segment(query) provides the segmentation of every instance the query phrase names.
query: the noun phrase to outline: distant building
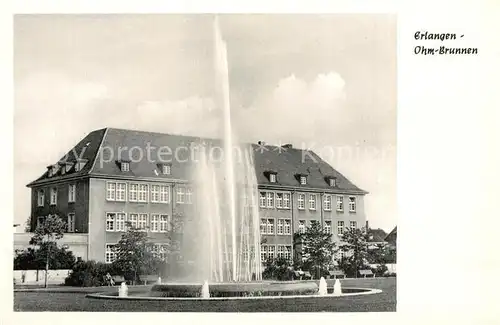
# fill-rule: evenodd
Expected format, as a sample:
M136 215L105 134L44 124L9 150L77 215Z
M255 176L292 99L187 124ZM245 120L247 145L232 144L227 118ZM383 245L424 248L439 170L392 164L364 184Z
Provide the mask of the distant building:
M377 228L379 229L374 229L368 228L368 239L367 241L369 245L368 247L369 249L373 249L378 248L378 247L387 245L387 241L386 243L385 238L387 234L383 229Z
M110 156L112 152L117 153L122 148L153 146L174 148L187 145L201 139L193 137L111 128L106 128L91 132L69 151L66 157L47 167L47 171L40 177L27 185L31 190L31 231L49 214L56 214L65 218L68 226L64 240L70 248L78 251L75 255L88 259L111 263L115 257L113 248L125 230L125 221L130 222L138 227L147 229L149 237L157 244L157 248L160 252L166 241L165 233L173 215L180 213L184 215L189 214L195 194L190 182L187 164L176 161L164 164L144 158L138 162L118 159ZM254 146L254 159L259 190L260 225L261 235L265 240L261 250L263 262L269 256L281 256L292 259L292 234L310 225L311 221L318 221L332 234L335 241L339 241L345 228L361 228L366 222L364 199L367 192L357 187L313 152L306 152L288 145L282 147L270 146L261 143Z
M388 242L390 246L395 248L397 245L397 226L385 237L385 241L387 241Z

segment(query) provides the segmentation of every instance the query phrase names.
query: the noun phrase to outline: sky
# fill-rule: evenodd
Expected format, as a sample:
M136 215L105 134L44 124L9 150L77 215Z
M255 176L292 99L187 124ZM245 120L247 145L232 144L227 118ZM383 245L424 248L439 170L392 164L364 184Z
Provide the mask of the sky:
M217 136L220 131L220 110L215 100L212 15L135 15L16 15L14 21L14 223L24 224L30 213L30 191L25 185L39 176L90 131L106 127L111 127L204 136ZM365 200L367 218L372 228L380 227L389 232L397 224L396 178L396 16L383 14L281 15L248 15L223 15L219 17L222 36L227 44L231 105L233 124L240 140L273 144L291 143L296 147L312 149L359 187L369 192Z

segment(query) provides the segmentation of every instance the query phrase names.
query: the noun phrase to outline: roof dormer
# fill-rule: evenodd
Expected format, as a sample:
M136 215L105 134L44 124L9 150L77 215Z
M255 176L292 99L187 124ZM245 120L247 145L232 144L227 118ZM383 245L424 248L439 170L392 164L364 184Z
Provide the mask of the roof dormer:
M300 185L307 185L307 177L308 175L304 173L299 173L295 175Z
M116 162L118 166L122 172L129 172L130 170L130 161L128 160L117 160Z
M265 177L266 176L270 183L277 183L277 171L273 170L268 170L264 172Z
M160 174L165 175L171 175L171 171L172 167L171 163L158 163L157 166L160 171Z
M77 172L82 170L87 163L88 161L89 160L85 159L78 158L75 164L75 171Z
M331 188L332 187L336 187L337 185L337 178L332 176L327 176L326 175L325 180Z

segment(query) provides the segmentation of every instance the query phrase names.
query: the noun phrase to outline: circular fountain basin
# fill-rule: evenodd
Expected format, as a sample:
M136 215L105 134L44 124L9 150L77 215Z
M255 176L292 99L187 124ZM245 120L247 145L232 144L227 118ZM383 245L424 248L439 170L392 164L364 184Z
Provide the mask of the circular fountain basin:
M210 297L220 298L235 297L252 297L273 296L312 295L318 293L318 285L313 282L244 282L240 283L215 283L209 284ZM201 284L158 284L153 286L150 293L152 297L200 297Z
M118 292L112 293L99 293L86 295L87 297L96 299L157 301L162 300L188 301L201 300L243 300L266 299L283 299L306 298L336 298L350 296L373 294L383 292L378 289L343 287L341 295L334 295L332 287L328 287L326 295L318 295L318 286L315 282L303 281L297 281L295 282L259 282L237 283L215 283L209 284L210 299L201 297L201 292L202 284L196 283L175 283L157 284L152 287L151 290L139 292L129 292L128 297L119 297Z

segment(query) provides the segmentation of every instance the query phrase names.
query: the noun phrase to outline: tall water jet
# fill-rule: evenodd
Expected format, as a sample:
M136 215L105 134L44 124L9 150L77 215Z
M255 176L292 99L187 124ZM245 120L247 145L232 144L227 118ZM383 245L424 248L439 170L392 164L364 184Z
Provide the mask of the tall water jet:
M216 82L220 87L220 93L223 111L224 139L225 178L226 184L228 211L230 219L231 234L232 262L232 280L236 282L236 258L237 254L236 239L236 225L235 188L233 146L233 138L231 122L229 83L229 76L227 54L227 47L221 36L218 18L215 17L214 25L215 45L215 55L214 53L216 72Z
M341 284L339 279L336 279L335 282L334 286L334 290L333 295L338 296L342 295L342 291Z
M324 277L321 277L319 282L319 286L318 295L323 296L327 294L327 283Z
M212 282L241 281L261 280L260 241L257 181L253 159L253 150L251 146L238 144L238 141L232 129L231 121L227 48L222 38L217 17L214 22L214 49L217 101L221 107L221 122L223 126L222 141L210 139L199 139L190 144L197 147L198 158L192 166L192 173L195 192L195 202L193 224L185 228L194 229L188 234L184 234L184 241L194 249L187 254L184 250L181 255L190 254L189 258L196 269L190 280L200 281L205 278ZM222 153L223 160L213 158L214 149Z

